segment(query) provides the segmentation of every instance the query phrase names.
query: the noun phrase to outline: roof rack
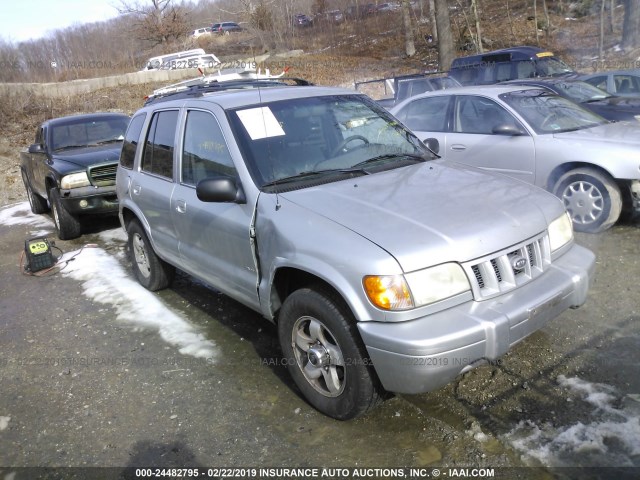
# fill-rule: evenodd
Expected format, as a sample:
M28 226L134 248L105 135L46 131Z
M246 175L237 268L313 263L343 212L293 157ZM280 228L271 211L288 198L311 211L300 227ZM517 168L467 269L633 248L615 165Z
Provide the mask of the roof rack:
M199 96L209 92L236 89L259 88L270 86L280 86L287 85L308 86L313 84L304 79L293 77L285 77L288 68L278 75L271 75L267 68L263 74L261 70L241 69L225 69L213 74L201 76L166 86L155 90L149 96L145 97L145 105L164 99L169 99L183 98L191 96Z

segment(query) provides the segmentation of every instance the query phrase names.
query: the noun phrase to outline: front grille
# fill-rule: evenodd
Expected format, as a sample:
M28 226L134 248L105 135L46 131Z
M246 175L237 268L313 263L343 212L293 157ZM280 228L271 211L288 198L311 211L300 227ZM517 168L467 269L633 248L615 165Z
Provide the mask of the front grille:
M463 266L471 282L475 300L484 300L504 293L528 282L542 274L551 263L551 258L548 237L546 233L533 239L500 252L467 263Z
M107 164L96 165L91 167L90 166L88 171L89 179L92 185L97 186L106 186L115 185L117 167L118 163L111 163Z

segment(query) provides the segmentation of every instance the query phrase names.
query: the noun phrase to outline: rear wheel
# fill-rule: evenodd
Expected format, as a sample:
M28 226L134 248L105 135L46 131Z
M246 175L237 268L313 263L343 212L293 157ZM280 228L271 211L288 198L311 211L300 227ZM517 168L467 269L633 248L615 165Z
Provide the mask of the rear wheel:
M139 283L149 290L154 291L165 288L170 285L175 275L175 268L162 260L156 255L144 229L139 222L134 220L130 222L127 228L128 238L128 248L133 268L134 273Z
M27 194L31 210L35 214L39 214L46 213L49 209L48 203L46 199L35 193L32 188L26 174L24 170L22 170L22 178Z
M598 233L610 228L619 218L622 210L622 199L620 189L613 179L604 173L588 168L579 168L565 173L557 182L554 188L554 192L563 202L573 221L574 229L581 232Z
M51 206L51 214L54 222L58 237L62 240L67 240L79 237L81 233L81 225L78 219L67 211L61 201L59 192L56 188L52 188L49 192L49 202Z
M362 415L381 401L382 389L360 339L354 319L348 309L338 297L322 287L298 289L286 299L280 313L278 325L280 343L290 374L308 401L321 412L336 419L345 420Z

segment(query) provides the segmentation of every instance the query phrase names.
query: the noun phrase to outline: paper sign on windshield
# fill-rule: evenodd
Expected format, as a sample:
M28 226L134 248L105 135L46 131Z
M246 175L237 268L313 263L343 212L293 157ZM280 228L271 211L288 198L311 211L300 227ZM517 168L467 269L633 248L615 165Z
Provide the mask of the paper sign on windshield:
M237 114L252 140L255 140L286 135L278 121L273 114L269 107L258 107L239 111L238 110Z

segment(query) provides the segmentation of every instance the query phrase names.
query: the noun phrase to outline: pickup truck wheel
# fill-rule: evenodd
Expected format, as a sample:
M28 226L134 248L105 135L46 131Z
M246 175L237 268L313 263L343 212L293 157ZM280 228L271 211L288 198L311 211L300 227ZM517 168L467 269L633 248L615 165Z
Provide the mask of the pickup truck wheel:
M49 189L49 202L51 206L51 214L54 222L58 237L62 240L67 240L79 237L81 233L81 226L80 221L66 210L61 201L59 191L55 188Z
M155 291L165 288L171 284L175 274L175 268L162 260L156 255L143 227L136 221L131 221L127 227L128 239L128 249L129 251L134 273L139 283L150 291Z
M46 199L35 193L32 188L26 174L23 169L22 174L22 178L27 194L31 210L35 214L39 214L46 213L49 209L48 203Z
M554 192L564 203L573 221L574 230L582 232L597 233L608 229L618 220L622 209L622 196L619 188L612 178L596 170L588 168L578 168L565 173L557 182L554 188Z
M322 289L303 288L291 294L283 304L279 317L278 327L280 344L291 376L306 398L313 406L326 415L341 420L353 418L365 413L381 400L382 389L361 341L353 318L347 307L332 294Z

